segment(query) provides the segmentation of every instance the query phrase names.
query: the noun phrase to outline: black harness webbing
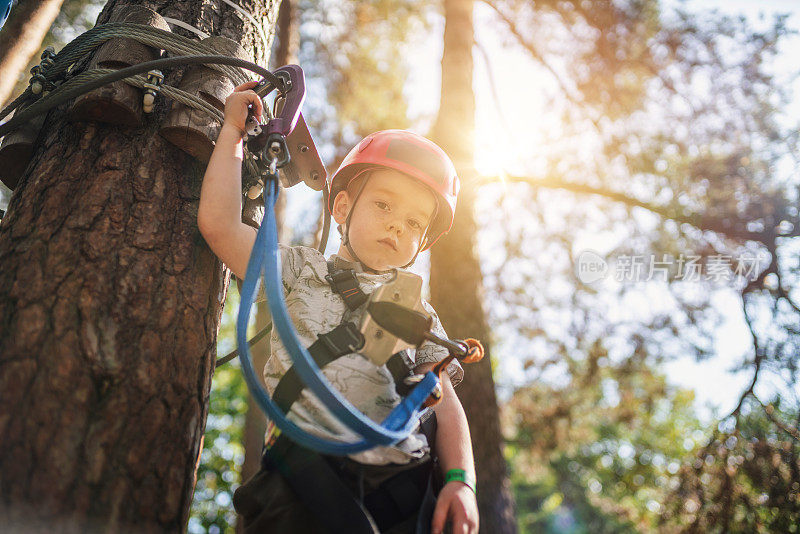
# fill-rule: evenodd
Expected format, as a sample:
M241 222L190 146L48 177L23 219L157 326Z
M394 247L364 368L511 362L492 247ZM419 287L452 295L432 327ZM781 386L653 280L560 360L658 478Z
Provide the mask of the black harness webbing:
M355 352L363 343L363 336L356 326L349 321L341 324L328 333L318 335L318 339L307 350L320 369L342 356ZM288 412L292 404L299 396L304 386L293 365L282 376L273 394L273 400L281 409L284 413Z
M328 273L325 277L334 292L342 296L346 305L351 311L356 309L368 300L368 296L361 290L354 271L351 269L336 270L332 261L327 262Z
M432 462L427 462L410 469L405 469L380 484L378 488L362 497L355 495L353 488L346 483L344 479L354 477L354 462L346 458L328 457L296 444L284 435L280 435L270 447L264 450L262 458L262 467L268 470L277 469L303 503L331 533L376 534L418 513L416 533L428 532L435 502L433 483ZM431 411L431 416L421 423L421 430L427 436L433 450L437 424L435 415Z
M353 322L343 322L328 333L318 335L318 339L307 350L320 369L339 358L354 352L363 345L364 337ZM327 264L329 274L325 277L331 285L333 291L342 296L347 306L352 310L366 302L368 296L361 290L353 270L336 270L330 260ZM293 403L299 396L304 386L293 365L282 376L272 396L273 400L285 414ZM413 388L404 381L412 372L404 356L404 350L391 356L386 365L393 378L398 394L404 397Z
M424 532L429 524L428 512L433 512L429 501L433 498L429 462L391 477L368 495L356 497L343 478L346 472L342 466L356 464L352 460L325 456L296 444L281 434L263 453L262 466L266 469L277 469L304 504L333 533L375 534L388 527L411 516L425 503L426 517L420 516L418 523ZM363 343L363 336L353 322L344 322L328 333L318 335L318 339L307 350L320 368L347 354L355 352ZM326 279L334 292L342 296L346 305L352 312L368 300L368 296L361 290L353 270L336 270L329 261ZM304 388L294 367L290 367L280 380L273 394L273 401L287 413ZM402 351L393 355L386 364L394 380L399 395L404 396L413 388L403 380L412 373ZM433 451L436 429L436 415L429 411L430 416L420 423L420 430L426 435Z
M339 358L345 355L355 352L363 343L363 336L355 325L349 321L341 324L326 334L320 334L317 340L307 350L320 369ZM284 373L274 391L272 399L286 414L294 402L299 396L304 386L293 365ZM411 371L404 357L404 350L395 354L385 364L393 377L398 395L405 396L412 387L405 383L404 379L410 375Z

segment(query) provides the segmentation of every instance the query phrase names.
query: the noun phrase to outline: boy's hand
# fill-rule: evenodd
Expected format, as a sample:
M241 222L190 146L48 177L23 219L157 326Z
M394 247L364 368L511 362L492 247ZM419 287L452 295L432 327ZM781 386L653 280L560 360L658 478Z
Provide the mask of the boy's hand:
M252 90L258 83L257 81L249 81L235 88L234 90L226 99L224 111L224 122L223 126L228 126L236 128L243 137L245 130L245 125L248 113L251 110L247 107L252 104L252 111L256 118L260 120L263 109L263 105L260 97Z
M446 484L439 493L431 525L432 534L438 534L442 532L447 518L452 521L452 534L474 534L478 533L479 516L474 492L464 482L452 481Z

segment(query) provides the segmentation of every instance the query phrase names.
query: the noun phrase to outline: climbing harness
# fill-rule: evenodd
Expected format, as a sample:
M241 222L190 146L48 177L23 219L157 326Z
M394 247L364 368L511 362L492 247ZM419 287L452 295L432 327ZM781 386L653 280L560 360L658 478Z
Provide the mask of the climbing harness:
M378 365L389 364L390 356L418 344L402 338L367 314L359 328L352 324L320 337L309 351L299 342L283 298L274 210L279 184L290 186L303 181L314 189L322 190L327 206L330 200L325 182L325 172L300 111L305 95L303 72L298 66L286 66L272 72L243 59L214 54L209 46L149 25L113 22L95 27L72 41L58 53L46 50L27 90L0 112L0 120L15 110L15 115L0 127L0 137L55 107L92 90L120 80L144 90L144 111L150 112L158 96L163 95L207 113L221 122L221 112L198 96L163 83L165 69L176 66L205 65L221 72L238 84L246 80L242 68L262 76L257 92L261 96L277 91L274 116L264 125L248 123L246 168L251 179L242 192L252 192L253 185L259 181L264 188L265 220L258 232L242 287L242 297L237 323L237 344L245 380L256 401L287 437L304 447L331 455L347 455L382 445L390 445L405 439L417 427L421 406L440 395L439 376L432 371L416 377L412 389L380 425L356 409L330 385L319 369L324 361L357 351ZM274 400L267 394L252 364L246 332L253 301L262 277L275 328L293 360L292 372L343 424L362 438L358 442L348 443L326 440L304 432L286 417L292 395ZM98 68L80 72L76 65L96 48L112 38L129 38L157 48L164 48L173 56L146 61L115 70ZM419 298L419 281L404 271L398 271L392 281L374 292L370 299L371 304L391 303L425 317ZM445 200L451 224L454 201L447 197L458 192L455 174L447 171L434 179L424 178L439 188L434 191ZM336 284L351 284L341 292L358 297L357 280L346 280L334 272L329 274ZM409 150L409 146L394 143L389 149ZM375 138L375 147L381 146L380 140Z
M0 126L0 138L35 120L42 122L46 112L81 95L121 80L142 90L141 112L152 113L159 96L165 96L221 122L224 117L214 102L190 90L164 84L164 70L177 66L201 66L214 69L238 85L247 80L241 68L262 76L255 92L262 97L276 90L274 110L265 109L269 120L263 125L250 116L247 125L245 169L249 179L243 182L243 193L253 200L263 195L265 218L257 233L241 291L241 302L237 319L237 351L217 361L217 366L238 354L245 380L256 402L277 427L266 444L263 464L279 470L310 509L323 514L336 531L375 532L409 516L423 503L424 511L416 521L419 533L425 530L435 503L429 465L414 466L402 475L389 478L375 491L356 500L344 480L352 466L347 458L331 459L381 446L396 444L419 428L433 447L437 419L429 407L442 399L441 376L453 358L468 363L481 358L483 350L475 340L451 341L431 332L432 319L420 302L421 278L405 271L396 269L392 278L367 296L361 289L354 272L328 265L327 281L351 311L367 306L360 323L344 322L305 348L297 337L283 297L274 207L280 186L290 187L300 182L322 192L326 215L319 251L324 251L330 224L330 202L364 163L395 168L428 184L437 196L437 210L426 234L425 249L451 226L459 182L450 162L432 142L398 134L375 135L347 157L328 188L325 169L300 110L306 94L302 68L292 64L271 72L244 59L216 54L208 36L200 43L145 24L113 22L95 27L69 43L58 53L46 49L26 91L0 112L0 121L14 111L14 116ZM326 379L320 370L339 357L357 352L377 366L386 365L402 400L379 425L352 406ZM263 280L274 327L293 362L270 397L253 366L249 347L270 332L266 327L248 342L246 333L254 299ZM302 430L286 416L304 388L308 388L341 423L361 437L358 441L347 443L323 439ZM87 55L112 38L132 39L172 55L113 69L101 68L81 69ZM413 375L405 351L427 340L447 348L450 355L424 374ZM407 166L409 160L421 162L418 166ZM185 28L179 21L169 20L171 24ZM230 0L222 1L242 11Z

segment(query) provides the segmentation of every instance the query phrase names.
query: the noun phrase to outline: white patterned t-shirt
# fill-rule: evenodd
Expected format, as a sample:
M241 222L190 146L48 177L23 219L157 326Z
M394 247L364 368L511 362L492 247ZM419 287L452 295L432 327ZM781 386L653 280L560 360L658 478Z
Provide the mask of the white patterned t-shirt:
M283 288L287 307L299 339L307 348L316 340L318 334L327 333L340 324L344 318L358 325L364 312L365 305L354 311L348 310L341 296L333 292L325 277L328 273L327 260L318 250L307 247L289 247L280 245ZM391 374L385 365L377 366L360 354L352 353L341 357L325 366L322 371L327 380L354 406L375 422L381 423L400 401ZM360 441L360 437L339 421L307 387L292 405L288 418L303 430L321 438L346 442ZM367 464L407 463L414 459L423 457L429 450L425 436L416 431L402 442L390 447L379 447L349 456L354 460ZM291 359L273 328L270 340L271 352L264 369L264 380L268 391L272 394L282 376L292 365ZM369 296L375 288L391 279L392 273L374 274L363 272L359 264L350 263L334 254L332 258L337 269L349 268L354 270L362 291ZM449 354L446 349L426 341L420 348L407 350L411 367L440 361ZM463 368L454 360L446 369L454 386L463 379ZM433 316L433 331L440 336L447 336L433 308L423 300L423 307ZM258 300L265 300L263 289Z

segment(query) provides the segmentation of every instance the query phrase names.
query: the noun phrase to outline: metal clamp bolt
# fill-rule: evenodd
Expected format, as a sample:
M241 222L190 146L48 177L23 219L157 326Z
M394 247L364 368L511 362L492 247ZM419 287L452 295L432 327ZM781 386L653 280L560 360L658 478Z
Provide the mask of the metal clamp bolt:
M143 109L144 113L152 113L154 106L155 98L159 92L164 79L163 73L159 70L152 70L147 73L147 83L144 84Z
M48 46L43 52L40 57L41 61L39 65L34 66L29 72L33 75L29 82L32 94L42 94L46 87L48 90L52 84L47 79L44 74L45 70L50 68L54 63L54 59L56 55L54 47Z

